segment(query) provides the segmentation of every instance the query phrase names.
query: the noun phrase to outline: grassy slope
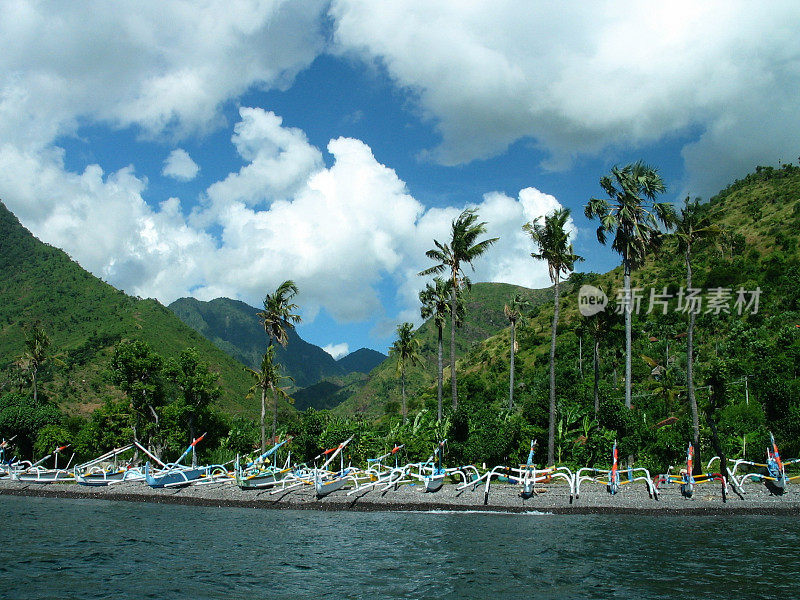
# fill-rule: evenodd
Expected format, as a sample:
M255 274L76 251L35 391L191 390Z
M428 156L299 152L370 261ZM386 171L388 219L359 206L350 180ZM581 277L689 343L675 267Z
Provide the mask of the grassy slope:
M466 319L464 325L456 331L457 361L486 338L506 329L507 321L503 313L503 308L513 295L519 293L528 298L534 307L550 299L551 290L534 290L504 283L479 283L474 285L466 300ZM384 412L387 402L400 401L401 393L396 358L390 357L371 372L365 384L335 409L338 414L362 414L372 417L378 417ZM410 368L407 374L407 395L412 407L422 391L436 385L437 357L437 331L433 320L428 320L416 331L415 336L420 343L420 352L423 362L423 366ZM445 379L449 382L449 324L443 331L444 349ZM445 399L449 400L449 384L446 382Z
M164 357L176 356L187 347L194 346L220 376L223 392L221 407L229 412L254 414L255 403L243 400L250 384L242 365L225 354L192 329L185 325L157 301L130 297L88 273L62 251L41 242L32 236L6 207L0 203L0 301L0 368L5 368L23 352L25 335L22 326L40 320L52 341L51 350L65 362L65 367L52 367L44 373L43 389L67 411L85 413L94 409L107 397L120 394L108 381L107 370L114 346L120 339L139 339L147 342Z

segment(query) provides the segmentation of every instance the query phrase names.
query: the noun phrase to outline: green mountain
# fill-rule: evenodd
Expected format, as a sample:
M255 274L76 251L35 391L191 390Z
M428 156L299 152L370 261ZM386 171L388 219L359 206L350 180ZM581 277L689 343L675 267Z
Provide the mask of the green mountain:
M713 288L730 289L732 314L722 313L723 327L707 313L698 318L696 341L699 363L698 370L702 375L723 344L730 342L724 331L736 324L736 291L762 289L760 313L745 319L752 323L769 323L772 329L758 333L774 344L781 327L795 328L796 314L800 300L800 279L798 275L800 216L800 168L785 165L780 169L765 167L726 188L701 207L711 220L723 229L718 239L697 244L693 258L695 287L703 288L705 295ZM527 294L534 307L525 323L518 327L517 342L516 379L520 401L546 398L550 327L552 319L552 289L528 290L503 284L479 284L474 286L467 305L467 324L456 333L459 376L476 377L492 389L500 402L508 394L510 330L502 312L503 304L515 291ZM649 394L660 385L651 375L652 368L641 356L657 359L671 350L671 362L682 343L685 315L674 311L678 287L684 284L685 272L684 260L671 236L666 236L662 250L650 258L643 268L633 273L633 285L646 290L667 286L673 297L669 315L647 314L649 297L644 297L642 313L633 321L636 343L634 375L640 382L641 393ZM575 377L579 371L591 378L593 341L580 331L586 320L578 313L577 290L584 282L604 288L611 300L622 286L621 267L604 274L576 273L562 285L558 348L562 381ZM362 414L373 418L397 410L401 392L395 359L391 358L374 370L361 388L334 410L340 414ZM425 367L411 369L406 378L409 408L431 407L435 399L436 331L431 320L416 330ZM624 365L618 349L603 347L603 378L622 384ZM445 402L449 402L448 331L444 332ZM780 323L779 313L795 321Z
M367 374L384 361L388 357L377 351L366 348L362 348L337 360L337 364L345 374L354 373L360 373Z
M182 321L207 338L219 348L241 362L253 368L259 368L265 348L266 340L265 333L256 315L260 310L240 301L220 297L207 303L191 298L181 298L168 306ZM366 373L387 357L373 350L362 349L337 361L321 348L305 341L292 329L288 329L288 341L286 348L278 346L276 353L278 362L282 365L286 373L294 379L294 387L303 388L315 384L326 378L333 377L341 378L353 372Z
M294 392L292 396L295 401L294 408L299 411L303 411L310 407L319 410L336 408L363 387L368 375L358 372L353 372L344 377L330 377L315 384Z
M120 392L110 384L107 369L116 343L124 339L144 341L165 358L177 356L188 347L195 347L205 361L219 374L223 393L220 407L229 412L255 414L255 401L244 400L250 383L243 366L183 323L170 311L155 300L134 298L125 294L87 272L60 250L41 242L22 226L14 215L0 201L0 360L0 369L6 370L23 352L25 337L24 326L40 321L51 340L51 349L57 358L42 374L42 390L65 410L72 413L89 413L107 398L119 396Z

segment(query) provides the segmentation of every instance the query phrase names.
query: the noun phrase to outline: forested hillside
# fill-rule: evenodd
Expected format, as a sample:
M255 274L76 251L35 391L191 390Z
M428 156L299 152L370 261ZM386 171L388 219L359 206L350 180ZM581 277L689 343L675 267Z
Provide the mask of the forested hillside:
M114 288L87 272L60 250L39 241L27 231L4 205L0 204L0 370L8 375L3 383L7 390L10 385L9 370L25 351L26 327L38 322L50 339L50 351L55 357L40 374L43 393L69 413L87 414L101 405L107 398L120 398L121 392L110 383L108 369L115 345L124 339L144 341L165 358L176 357L188 347L196 348L201 357L219 374L222 391L219 405L230 413L254 412L254 403L245 399L250 383L242 365L226 355L192 329L183 324L174 314L155 300L134 298Z

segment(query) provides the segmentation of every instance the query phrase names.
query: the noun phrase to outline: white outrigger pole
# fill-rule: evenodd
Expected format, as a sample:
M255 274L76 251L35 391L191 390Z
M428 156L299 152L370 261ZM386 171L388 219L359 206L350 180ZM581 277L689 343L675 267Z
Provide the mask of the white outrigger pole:
M272 487L291 473L290 465L291 461L291 451L289 454L283 467L265 464L270 456L276 453L279 448L288 442L293 438L288 438L278 443L242 468L237 455L234 470L235 483L242 489L256 489Z
M82 485L97 486L105 486L132 480L144 480L144 473L137 467L132 466L129 461L120 468L117 463L117 457L122 454L131 450L141 450L163 467L165 466L159 459L150 453L142 446L136 440L133 443L114 449L80 465L76 465L73 469L76 482ZM113 466L104 467L100 464L112 459L114 462Z
M398 466L397 453L406 446L402 445L395 445L392 450L381 456L367 460L369 465L367 469L360 474L368 479L364 484L357 481L358 475L356 478L356 488L347 492L347 496L382 485L384 490L399 483L406 473L406 468ZM383 461L391 456L395 456L395 463L394 467L384 465Z
M69 465L76 454L73 453L64 469L58 469L58 455L64 450L70 446L70 444L65 445L56 447L54 451L25 469L17 471L11 472L11 478L22 481L41 483L52 483L58 481L68 481L73 479L73 475L69 470ZM52 456L54 459L54 469L47 469L40 466Z
M728 468L729 477L734 488L741 496L744 492L744 483L749 480L761 482L770 487L773 493L780 494L784 492L787 485L792 481L800 479L800 475L789 476L786 472L786 466L800 463L800 459L783 460L772 433L770 431L770 444L767 448L766 454L767 458L766 463L756 463L742 459L734 460L729 458L729 462L734 462L733 469ZM743 473L737 477L736 472L740 466L749 466L763 469L767 472L753 473ZM719 457L713 457L709 462L709 470L713 461L719 461Z
M420 465L420 473L424 486L424 492L436 492L442 488L446 474L446 470L442 466L442 451L447 441L446 439L438 443L432 456L424 464ZM430 469L431 473L423 476L423 469Z
M550 482L553 478L565 480L569 487L569 502L573 501L574 477L572 471L567 467L559 467L553 466L542 469L536 469L533 460L537 444L537 440L532 440L526 465L521 465L517 468L501 465L495 467L478 478L473 482L466 482L456 489L462 489L470 485L474 486L481 481L485 480L484 493L484 505L488 505L488 498L492 479L504 479L511 483L522 485L522 490L519 495L525 499L530 498L534 493L534 486L538 483Z

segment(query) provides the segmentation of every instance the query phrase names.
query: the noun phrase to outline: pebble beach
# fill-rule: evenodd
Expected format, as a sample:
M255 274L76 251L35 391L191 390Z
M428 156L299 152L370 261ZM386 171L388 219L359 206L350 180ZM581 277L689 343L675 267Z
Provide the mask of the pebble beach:
M347 496L348 489L340 490L320 499L316 498L313 485L274 493L269 490L243 490L232 483L220 482L168 489L153 489L141 482L125 482L105 487L95 487L66 483L42 484L5 480L0 482L0 495L28 496L178 504L202 506L271 509L353 511L459 511L538 512L561 514L715 515L728 514L800 515L800 486L790 485L782 495L773 494L763 484L753 483L745 484L742 497L730 490L724 503L720 483L697 485L691 498L682 497L678 484L662 485L658 500L650 498L644 484L623 485L618 494L612 495L600 484L582 484L579 497L570 500L569 486L562 484L543 485L537 488L537 494L529 499L520 498L518 486L493 483L484 505L484 486L459 490L455 484L447 484L437 493L424 493L421 486L406 484L385 491L363 490Z

